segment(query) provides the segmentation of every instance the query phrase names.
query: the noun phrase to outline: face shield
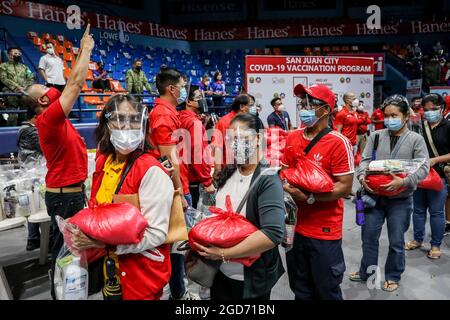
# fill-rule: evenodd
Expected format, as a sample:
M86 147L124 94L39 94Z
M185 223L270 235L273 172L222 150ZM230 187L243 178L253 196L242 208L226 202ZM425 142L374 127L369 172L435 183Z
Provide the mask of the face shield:
M235 131L229 132L227 136L229 144L231 144L231 149L235 158L236 164L241 165L248 163L254 156L257 150L257 134L254 130L248 129L243 129L238 127Z
M111 111L108 112L105 116L108 121L107 125L111 133L110 140L116 150L125 155L129 154L139 148L143 150L144 148L146 128L148 116L148 109L137 103L129 101L123 101L123 102L115 104Z

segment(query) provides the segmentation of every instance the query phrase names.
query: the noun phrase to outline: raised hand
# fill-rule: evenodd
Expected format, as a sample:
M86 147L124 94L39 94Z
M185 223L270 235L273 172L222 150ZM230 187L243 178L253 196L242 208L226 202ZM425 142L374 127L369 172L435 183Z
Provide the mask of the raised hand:
M80 42L80 49L83 50L91 50L93 49L95 44L92 34L90 34L90 23L88 23L86 29Z

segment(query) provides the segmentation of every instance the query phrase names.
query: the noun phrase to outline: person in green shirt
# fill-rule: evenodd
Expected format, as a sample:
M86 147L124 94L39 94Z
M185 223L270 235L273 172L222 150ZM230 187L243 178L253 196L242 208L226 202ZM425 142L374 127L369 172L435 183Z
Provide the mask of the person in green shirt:
M4 87L2 91L8 93L19 93L23 92L25 88L34 83L34 75L26 65L21 62L22 53L20 49L15 47L11 47L7 50L9 61L0 64L0 81ZM9 96L5 99L7 102L7 109L27 109L27 107L23 104L20 96ZM14 126L26 120L26 114L22 114L12 113L14 114L9 114L7 122L9 126Z
M147 89L148 93L152 93L152 88L145 74L142 70L142 60L136 59L133 64L133 68L127 71L126 76L126 90L131 94L144 94L144 87ZM139 96L139 100L143 99Z

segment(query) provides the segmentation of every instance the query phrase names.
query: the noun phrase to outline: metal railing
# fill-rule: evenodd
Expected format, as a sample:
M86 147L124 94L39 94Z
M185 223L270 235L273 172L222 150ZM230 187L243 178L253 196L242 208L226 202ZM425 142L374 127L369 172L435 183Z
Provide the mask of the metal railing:
M82 102L82 98L87 97L91 97L96 96L100 98L107 96L112 96L115 94L121 94L118 92L113 94L95 93L81 93L77 99L76 105L72 108L72 113L78 114L79 119L71 119L72 121L76 121L81 124L83 120L83 114L95 112L101 112L102 109L92 108L86 108L81 105L96 105L90 103ZM23 113L27 113L27 109L0 109L0 114L9 114L14 113L18 114ZM156 98L160 95L153 94L129 94L132 96L139 98ZM18 93L0 92L0 98L10 96L18 96L20 97L26 95L23 93ZM208 109L215 110L226 110L230 108L230 105L225 105L221 106L214 106L208 107ZM143 102L142 104L151 109L153 108L153 103L147 103ZM99 101L98 105L103 105L108 102L102 100ZM223 98L234 98L234 95L224 95ZM94 121L95 123L94 119L89 119Z

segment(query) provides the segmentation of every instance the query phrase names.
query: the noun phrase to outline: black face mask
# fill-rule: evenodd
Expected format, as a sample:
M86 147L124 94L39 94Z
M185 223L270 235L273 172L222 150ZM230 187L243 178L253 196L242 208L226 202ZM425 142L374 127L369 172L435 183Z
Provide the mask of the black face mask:
M136 66L135 69L137 71L141 71L142 70L142 66Z
M209 112L208 107L206 100L207 99L201 99L199 100L198 101L198 106L199 106L198 108L199 112L203 114L203 113L207 113Z
M16 62L20 62L21 60L21 56L13 56L13 61Z

